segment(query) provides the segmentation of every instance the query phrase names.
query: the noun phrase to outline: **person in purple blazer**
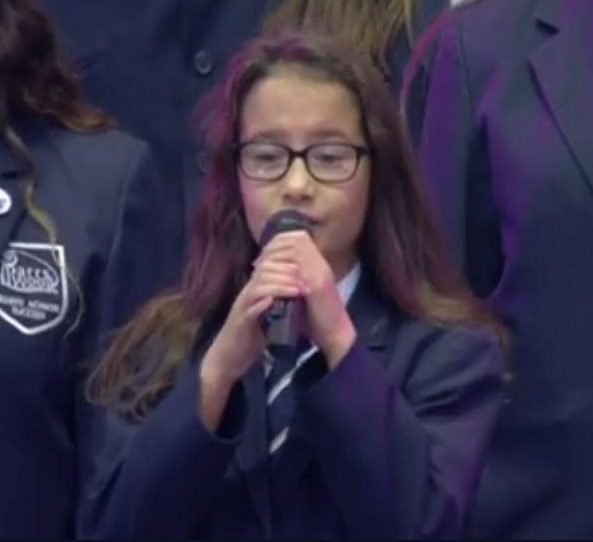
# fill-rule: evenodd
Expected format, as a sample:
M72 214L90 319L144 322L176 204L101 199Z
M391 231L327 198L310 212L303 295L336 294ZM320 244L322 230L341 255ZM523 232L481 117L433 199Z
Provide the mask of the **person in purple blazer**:
M463 530L501 395L502 333L442 258L409 158L398 112L381 77L353 54L324 38L291 32L255 40L234 57L220 83L202 106L210 159L204 180L204 197L198 205L185 279L178 289L149 302L116 339L89 382L90 397L110 408L108 431L97 475L81 497L82 536L105 539L345 539L456 538ZM291 299L303 306L302 347L288 360L268 350L261 319L277 298ZM262 231L278 211L290 210L305 218L310 230L280 231L259 249Z
M429 91L424 107L419 150L428 190L442 227L475 293L487 300L491 309L508 325L512 340L510 367L512 375L506 403L496 429L472 515L471 534L480 539L593 539L593 334L591 329L593 300L593 98L593 2L586 0L484 0L467 3L452 11L442 25L427 76Z

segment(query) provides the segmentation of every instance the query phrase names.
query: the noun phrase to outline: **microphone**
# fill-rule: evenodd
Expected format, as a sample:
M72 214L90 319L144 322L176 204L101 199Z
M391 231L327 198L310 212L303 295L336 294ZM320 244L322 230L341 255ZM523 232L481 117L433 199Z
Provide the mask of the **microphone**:
M301 333L304 314L304 303L302 299L280 298L274 300L271 307L264 313L262 323L266 337L268 350L272 356L285 359L294 354ZM300 212L286 208L276 213L269 218L260 237L260 247L264 247L276 234L283 232L302 230L310 232L311 226L310 220Z

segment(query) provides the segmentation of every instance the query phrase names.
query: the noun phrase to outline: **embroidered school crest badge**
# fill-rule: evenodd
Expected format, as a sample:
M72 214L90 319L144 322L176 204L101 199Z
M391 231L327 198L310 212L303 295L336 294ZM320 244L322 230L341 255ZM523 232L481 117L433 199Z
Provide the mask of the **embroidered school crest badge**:
M6 249L2 255L0 270L0 317L25 335L33 335L41 333L58 325L64 319L68 305L68 293L64 246L40 243L12 242Z

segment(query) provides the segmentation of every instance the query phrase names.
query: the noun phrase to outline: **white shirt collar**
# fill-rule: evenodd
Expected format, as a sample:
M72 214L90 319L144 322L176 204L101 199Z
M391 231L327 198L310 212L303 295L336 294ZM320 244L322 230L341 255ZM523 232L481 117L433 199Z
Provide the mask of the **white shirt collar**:
M360 279L361 271L361 266L360 261L357 261L353 267L337 284L337 288L341 299L344 305L347 305Z

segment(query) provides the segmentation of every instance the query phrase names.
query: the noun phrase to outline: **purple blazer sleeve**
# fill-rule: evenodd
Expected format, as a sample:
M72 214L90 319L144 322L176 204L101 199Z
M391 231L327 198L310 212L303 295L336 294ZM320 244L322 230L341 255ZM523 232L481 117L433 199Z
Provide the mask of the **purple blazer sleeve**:
M461 535L466 513L475 489L500 400L501 388L501 355L499 346L493 338L475 330L453 331L438 330L418 343L412 356L402 350L409 347L409 341L400 339L386 366L380 363L361 345L355 344L340 365L308 388L301 397L296 425L316 454L349 538L453 538ZM404 382L398 385L399 362L405 360Z

